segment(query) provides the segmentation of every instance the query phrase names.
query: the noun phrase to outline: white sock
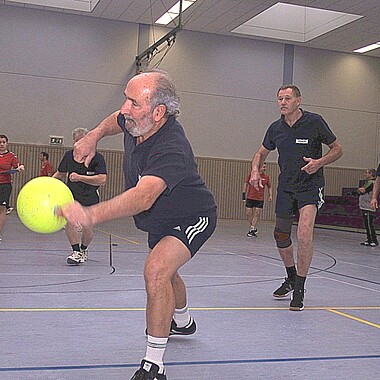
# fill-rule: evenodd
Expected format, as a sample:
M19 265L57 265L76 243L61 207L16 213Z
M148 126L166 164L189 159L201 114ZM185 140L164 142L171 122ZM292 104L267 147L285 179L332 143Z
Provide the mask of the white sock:
M162 338L154 337L150 335L148 335L148 341L147 346L146 355L144 359L148 361L158 365L160 369L159 370L160 374L165 372L163 362L163 357L165 352L168 339L169 338Z
M179 328L184 327L189 324L189 323L191 319L190 315L187 304L184 308L179 309L175 309L174 315L173 318Z

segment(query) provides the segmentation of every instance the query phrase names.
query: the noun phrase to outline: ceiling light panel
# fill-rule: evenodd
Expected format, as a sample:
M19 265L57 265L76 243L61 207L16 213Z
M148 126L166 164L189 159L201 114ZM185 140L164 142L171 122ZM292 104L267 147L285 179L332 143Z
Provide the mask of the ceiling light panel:
M366 53L366 52L380 48L380 41L378 42L364 47L354 50L354 52L359 53Z
M315 38L339 27L363 17L362 16L302 6L281 3L277 3L233 30L232 32L252 35L255 36L300 42L307 42Z
M95 7L100 0L7 0L10 2L14 2L18 3L35 5L51 7L58 8L74 10L78 11L91 12Z
M178 1L178 2L156 21L154 22L157 24L166 25L173 21L175 18L179 16L180 10L180 1ZM182 12L184 11L196 2L198 0L184 0L182 3Z

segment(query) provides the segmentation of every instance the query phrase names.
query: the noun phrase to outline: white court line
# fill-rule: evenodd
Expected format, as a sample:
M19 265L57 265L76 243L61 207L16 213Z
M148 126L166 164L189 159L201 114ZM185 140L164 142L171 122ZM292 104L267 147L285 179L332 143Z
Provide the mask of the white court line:
M312 276L312 278L317 279L317 278L330 280L331 281L336 282L354 287L362 289L367 290L378 293L380 293L380 290L378 290L371 288L366 287L359 285L353 284L345 281L334 279L329 277L321 276Z
M221 278L244 279L271 279L276 280L279 278L274 276L264 275L205 275L183 274L182 272L181 277L196 278L217 278L217 279ZM95 275L99 276L97 277L109 276L109 273L99 274L93 274L94 275L88 274L85 275L81 274L57 273L45 274L47 273L39 274L34 273L32 274L8 273L4 273L0 275L7 276L24 276L22 277L34 276L32 277L39 276L44 277L52 276L71 277L71 276L92 278ZM143 274L119 274L117 273L112 275L112 277L139 277L137 278L143 277Z
M348 262L340 259L336 261L338 262L336 263L342 263L354 266L370 269L378 271L380 271L380 267L369 266L367 265L360 264Z

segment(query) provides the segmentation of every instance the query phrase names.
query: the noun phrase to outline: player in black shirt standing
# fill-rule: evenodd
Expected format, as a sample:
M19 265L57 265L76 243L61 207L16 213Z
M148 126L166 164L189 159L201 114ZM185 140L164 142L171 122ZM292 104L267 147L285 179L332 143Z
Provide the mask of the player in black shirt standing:
M99 203L99 197L98 188L106 182L107 175L106 164L104 158L100 153L96 152L88 167L81 163L76 162L73 157L73 149L66 152L60 163L57 172L52 176L68 183L67 184L73 194L75 200L79 202L81 205L88 206ZM67 264L76 265L86 262L88 258L88 247L93 238L93 230L92 226L84 226L80 231L69 224L65 228L66 234L72 248L72 252L67 258ZM76 128L72 134L74 143L78 141L85 136L88 131L86 128Z
M332 163L342 156L342 147L324 120L320 115L305 111L300 108L301 98L300 90L295 85L284 85L277 91L277 100L281 114L281 118L270 125L264 138L262 145L254 156L252 161L251 184L257 188L261 187L259 169L265 161L270 151L277 148L280 171L276 204L276 220L274 235L280 255L286 268L287 276L284 283L273 293L273 297L280 298L285 297L293 291L290 310L297 311L303 310L304 285L313 256L313 231L317 210L324 204L323 195L324 181L323 166ZM298 248L296 269L291 234L293 219L298 210L299 218L297 232ZM330 148L326 154L322 156L322 143Z

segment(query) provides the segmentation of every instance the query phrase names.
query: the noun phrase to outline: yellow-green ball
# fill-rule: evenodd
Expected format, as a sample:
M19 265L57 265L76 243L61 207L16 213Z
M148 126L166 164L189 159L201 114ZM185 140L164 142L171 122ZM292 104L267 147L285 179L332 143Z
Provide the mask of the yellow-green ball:
M66 219L62 217L57 216L55 212L57 208L74 201L73 196L69 188L61 181L55 178L44 176L35 178L26 183L20 191L17 200L17 213L22 223L28 228L34 232L47 234L55 232L66 226Z

